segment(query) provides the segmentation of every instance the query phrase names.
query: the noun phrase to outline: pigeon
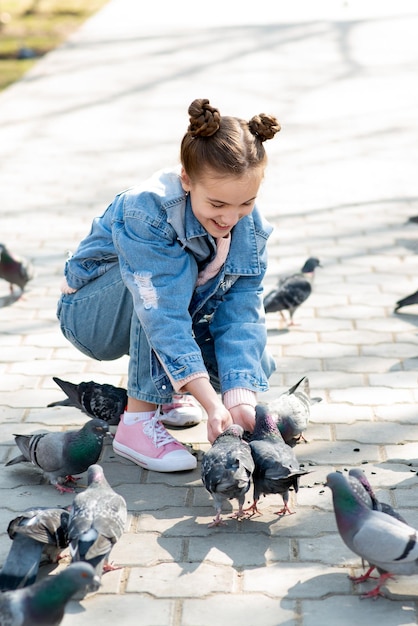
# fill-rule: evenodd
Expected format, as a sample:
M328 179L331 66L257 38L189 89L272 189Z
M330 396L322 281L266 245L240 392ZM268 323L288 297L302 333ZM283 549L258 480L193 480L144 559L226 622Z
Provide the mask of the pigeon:
M351 468L348 473L351 486L355 488L355 482L357 481L360 485L362 490L367 494L365 500L367 504L367 497L370 502L369 508L385 513L407 524L407 521L390 505L384 502L380 502L377 498L364 471L360 468Z
M68 397L64 400L51 403L47 407L60 406L73 406L79 409L91 417L105 420L110 425L117 425L125 409L127 402L127 393L126 389L108 384L102 384L92 381L75 384L53 376L53 379Z
M0 278L2 278L8 282L10 286L10 292L14 294L14 285L17 285L20 289L23 292L27 283L33 278L33 268L30 262L22 257L12 254L5 245L0 243Z
M378 500L368 480L364 471L360 468L353 468L349 470L348 479L351 487L355 492L357 496L361 498L364 503L371 509L379 511L391 516L406 524L408 522L390 505ZM369 579L375 568L372 564L363 575L356 577L349 577L356 584L363 582Z
M319 396L311 398L310 393L309 380L305 375L294 385L269 404L269 410L275 417L279 430L282 435L285 442L293 448L300 440L307 441L302 433L306 430L310 416L310 406L322 400ZM303 381L303 390L299 387Z
M394 313L398 312L400 308L411 305L418 304L418 290L413 293L397 301L394 309Z
M74 475L81 474L87 470L89 466L96 462L100 457L105 437L110 429L108 425L104 420L94 419L85 424L81 429L61 432L46 432L30 435L14 435L16 443L22 454L8 461L5 466L13 465L22 462L30 462L42 471L45 477L61 492L74 492L73 488L66 486L67 482L76 482Z
M268 293L264 299L264 307L266 313L279 312L282 319L286 321L283 311L288 311L289 317L288 326L295 325L293 318L295 312L307 299L311 294L314 275L316 267L321 266L319 259L313 257L309 257L300 271L289 276L280 279L277 287Z
M254 489L253 498L253 503L249 508L254 514L259 512L257 504L261 495L274 494L281 494L284 505L282 509L277 511L277 515L292 514L288 505L289 491L292 487L297 493L298 489L300 476L310 473L300 468L293 449L284 441L273 416L268 413L266 406L259 404L256 407L256 417L254 431L249 443L255 465L253 476Z
M216 438L211 447L203 456L201 464L201 479L206 489L212 496L214 501L216 516L209 527L227 524L221 518L222 505L224 501L234 499L238 500L239 508L231 517L239 520L246 516L243 509L246 494L250 487L251 477L254 467L250 446L243 439L244 430L240 425L234 424L228 428Z
M50 562L58 562L60 553L68 546L67 526L69 513L65 508L36 507L26 510L10 521L7 530L9 537L13 542L5 562L0 572L0 591L15 589L33 584L36 579L40 565L43 561Z
M88 585L99 584L93 568L87 563L71 564L59 573L48 576L28 587L4 592L0 594L0 626L58 626L63 620L66 606L79 590L84 588Z
M382 594L380 590L385 581L395 575L418 575L418 553L417 530L411 526L381 511L370 509L352 488L348 479L342 474L338 472L331 472L327 477L325 484L331 489L335 516L339 534L348 548L378 570L380 576L376 587L361 597L374 598Z
M117 568L109 564L109 558L112 548L122 535L127 519L127 505L125 499L113 490L106 478L102 466L93 463L88 469L88 487L82 492L76 494L70 509L68 531L70 553L72 562L84 561L91 564L100 580L104 572ZM97 588L90 588L88 592L95 592Z

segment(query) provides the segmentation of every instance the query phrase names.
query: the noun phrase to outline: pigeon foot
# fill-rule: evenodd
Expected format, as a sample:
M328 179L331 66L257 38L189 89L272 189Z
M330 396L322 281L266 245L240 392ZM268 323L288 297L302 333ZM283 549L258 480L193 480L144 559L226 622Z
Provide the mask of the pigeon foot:
M287 513L291 515L291 514L295 514L295 511L291 511L287 504L288 503L285 503L282 509L276 512L277 515L281 516L286 514Z
M377 578L370 575L374 571L375 567L371 566L364 574L358 577L353 576L349 576L349 578L354 584L358 584L366 581L370 579L371 578Z
M227 522L226 522L219 517L220 518L214 518L213 522L211 522L208 526L208 528L215 527L223 526L227 526L228 525Z
M257 514L260 516L264 514L257 508L257 503L255 502L249 507L243 510L244 513L250 512L248 516L248 518L250 518Z
M58 483L54 485L57 490L61 493L75 493L75 489L71 487L67 487L64 485Z
M385 597L383 593L380 590L386 580L387 580L394 577L391 573L383 573L379 578L379 580L377 586L368 592L364 594L360 595L361 599L365 599L369 598L376 599L380 596Z
M103 573L107 573L108 572L117 570L122 569L122 566L117 566L110 563L106 563L103 567Z
M73 483L76 484L79 479L80 481L80 478L79 477L75 477L71 475L67 475L65 478L64 482L65 484L69 483Z
M229 516L230 519L235 519L239 521L241 521L244 519L248 519L252 516L250 515L248 515L244 510L240 510L236 512Z

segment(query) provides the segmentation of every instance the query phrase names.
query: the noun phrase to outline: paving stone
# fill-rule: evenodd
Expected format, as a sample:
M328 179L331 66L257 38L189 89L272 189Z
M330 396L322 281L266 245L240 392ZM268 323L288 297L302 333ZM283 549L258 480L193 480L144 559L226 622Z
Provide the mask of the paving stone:
M145 567L159 563L172 561L177 562L182 559L183 551L183 538L169 538L161 536L156 533L141 533L125 532L112 550L112 561L118 565L129 566L140 566Z
M263 626L277 626L277 624L286 624L286 626L297 626L299 621L296 603L291 601L279 601L261 594L253 593L246 594L247 602L242 602L242 594L230 594L226 597L222 594L217 594L203 601L198 599L185 600L183 605L182 622L183 626L194 626L198 624L202 626L211 626L215 624L228 624L232 626L247 623L253 619L262 620Z
M351 626L356 623L371 624L378 623L384 626L416 626L416 612L412 602L403 602L395 603L380 597L376 603L371 600L360 600L357 593L352 595L341 595L325 598L321 601L308 599L302 602L303 626L318 626L318 615L321 616L321 626L333 626L337 623L342 626Z
M381 460L381 453L378 446L370 444L360 444L354 440L345 440L347 441L323 442L313 441L308 444L300 455L299 460L308 461L317 464L345 464L351 462L357 464L364 461L373 462Z
M229 565L237 569L247 567L260 566L277 561L286 561L290 560L291 548L290 542L285 540L281 537L272 537L263 533L251 535L250 542L244 527L233 543L229 535L221 533L207 537L194 537L189 540L188 547L188 558L193 562L207 562L218 564ZM224 520L228 522L228 517ZM247 525L246 521L242 523Z
M243 573L243 593L254 592L263 592L272 597L290 599L303 598L324 597L330 594L337 594L348 593L351 587L351 583L345 574L335 568L328 567L324 565L311 563L298 564L294 563L279 563L260 568L256 568Z
M160 564L146 568L136 567L130 570L126 588L126 593L147 593L159 598L180 597L205 597L217 592L226 593L234 589L236 575L231 569L223 566L215 566L207 563L197 564L181 562Z
M414 441L416 437L414 430L416 430L416 425L402 425L398 423L386 423L384 429L379 422L358 422L349 425L339 424L336 425L335 430L337 439L342 440L354 440L360 443L367 443L372 442L375 444L402 444L407 441Z
M339 535L336 532L334 535L326 534L324 536L312 538L302 538L298 540L298 557L301 562L318 562L326 565L339 567L343 568L347 576L351 575L351 568L360 566L361 562L360 558L346 547Z
M160 626L164 624L170 624L174 610L174 602L170 600L156 600L151 597L139 594L126 594L121 597L122 601L116 604L114 594L104 595L99 594L92 598L88 598L80 602L71 601L67 606L62 626L86 626L92 624L92 615L94 611L94 621L98 623L122 623L126 626L138 626L138 615L142 623L148 626Z

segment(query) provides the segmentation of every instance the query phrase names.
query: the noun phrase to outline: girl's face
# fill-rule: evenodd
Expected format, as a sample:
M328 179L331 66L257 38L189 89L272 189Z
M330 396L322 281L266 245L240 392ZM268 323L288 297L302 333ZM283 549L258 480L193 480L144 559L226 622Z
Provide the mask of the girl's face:
M227 176L222 177L215 172L208 170L202 178L192 183L186 172L182 169L181 177L183 189L190 194L192 210L196 218L210 235L215 238L226 237L241 218L250 214L253 209L258 192L263 176L263 167L251 170L241 177Z

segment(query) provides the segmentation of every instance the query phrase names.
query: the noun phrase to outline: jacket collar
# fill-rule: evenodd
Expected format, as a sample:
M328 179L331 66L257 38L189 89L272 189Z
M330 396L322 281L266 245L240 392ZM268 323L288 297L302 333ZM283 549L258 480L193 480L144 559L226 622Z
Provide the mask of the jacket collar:
M214 239L203 227L193 213L189 194L180 196L177 202L173 202L166 206L167 220L174 229L182 246L192 252L198 262L209 258L214 252L216 248L216 243ZM224 269L227 274L256 275L260 273L260 263L254 221L252 215L248 215L238 222L231 233L231 246Z

